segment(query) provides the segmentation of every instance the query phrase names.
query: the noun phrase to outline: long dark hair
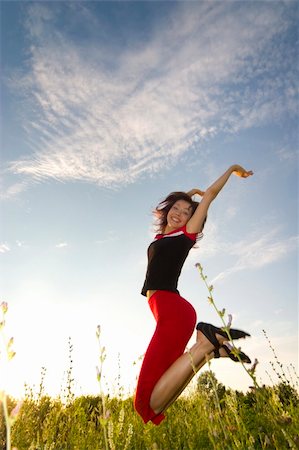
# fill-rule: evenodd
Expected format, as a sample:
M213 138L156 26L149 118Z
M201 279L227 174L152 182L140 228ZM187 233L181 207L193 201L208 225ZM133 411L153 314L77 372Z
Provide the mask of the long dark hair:
M171 192L165 199L159 203L153 212L156 218L156 222L155 224L157 233L163 233L167 224L167 216L169 211L175 203L179 200L183 200L189 203L192 209L191 217L193 215L199 204L198 202L192 200L192 199L187 193L183 192ZM204 222L205 224L206 217Z

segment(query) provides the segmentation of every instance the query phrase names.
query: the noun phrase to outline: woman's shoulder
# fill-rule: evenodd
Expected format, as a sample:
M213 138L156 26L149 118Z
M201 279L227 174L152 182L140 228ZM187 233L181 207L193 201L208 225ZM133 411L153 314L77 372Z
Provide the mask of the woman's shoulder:
M197 241L203 237L203 233L202 232L196 233L191 233L187 231L187 225L185 225L181 228L184 233L184 235L191 239L191 240L196 241Z

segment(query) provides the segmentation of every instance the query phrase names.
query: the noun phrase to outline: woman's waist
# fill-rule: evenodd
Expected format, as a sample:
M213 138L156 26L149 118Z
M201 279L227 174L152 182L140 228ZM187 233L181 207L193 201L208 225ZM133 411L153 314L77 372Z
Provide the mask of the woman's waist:
M180 294L178 290L179 289L173 288L161 288L156 289L148 289L145 294L148 300L156 293L161 293L161 294L165 293L177 295L181 295Z
M165 278L157 276L158 277L152 276L149 273L144 282L143 288L142 289L142 293L144 296L148 296L147 292L149 291L154 292L158 290L163 290L175 292L178 292L177 289L178 284L179 276L169 277L165 277Z
M147 290L146 295L147 299L149 300L152 296L153 295L158 291L156 290Z

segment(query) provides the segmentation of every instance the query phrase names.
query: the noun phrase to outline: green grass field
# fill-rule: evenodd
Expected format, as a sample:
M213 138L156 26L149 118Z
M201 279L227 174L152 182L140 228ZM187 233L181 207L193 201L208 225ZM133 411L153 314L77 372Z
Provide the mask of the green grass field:
M145 425L133 409L132 398L112 398L100 396L84 396L75 398L71 394L65 403L60 398L54 399L46 395L28 393L23 403L11 430L11 446L21 450L53 449L58 450L92 450L109 449L121 450L130 449L134 450L159 449L163 450L232 449L275 449L279 450L299 448L299 398L295 389L288 383L282 382L273 387L254 388L246 394L227 389L217 381L212 371L206 371L199 376L197 382L187 396L181 397L168 411L167 418L159 427L149 424ZM0 449L6 449L5 419L2 413L0 425ZM8 398L8 409L10 412L17 402Z

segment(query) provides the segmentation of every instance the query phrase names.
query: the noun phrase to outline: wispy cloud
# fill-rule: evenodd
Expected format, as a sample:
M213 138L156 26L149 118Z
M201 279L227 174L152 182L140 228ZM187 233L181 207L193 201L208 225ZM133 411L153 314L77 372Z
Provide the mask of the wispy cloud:
M212 283L222 280L237 272L250 269L257 269L259 268L280 260L298 248L298 236L290 237L286 239L282 239L277 237L278 230L272 230L274 231L262 234L257 238L255 237L234 243L227 244L227 254L236 257L236 261L232 266L227 268L216 276L211 282Z
M115 231L109 231L107 236L105 236L101 239L95 241L95 244L100 245L112 242L113 241L115 241L119 239Z
M8 170L21 175L34 182L52 178L60 181L81 180L111 187L132 182L146 172L153 173L169 167L191 148L199 148L201 142L222 131L231 132L277 120L283 115L294 112L296 104L294 56L291 49L276 41L277 37L286 32L291 23L283 3L187 2L178 5L152 32L147 41L137 40L134 46L125 46L111 49L106 40L99 40L96 31L103 25L99 16L92 15L89 4L80 5L80 15L91 25L88 44L78 43L57 24L60 5L31 4L27 9L26 29L31 42L27 71L11 80L11 86L26 95L26 113L23 120L32 154L9 163ZM78 11L70 5L68 12L68 22L76 22Z
M56 243L55 247L61 249L59 248L64 248L68 246L68 243L66 242L62 242L57 244Z
M4 183L4 178L1 182L0 200L12 199L12 198L16 197L22 192L27 189L28 183L24 181L11 184L10 186L6 186Z
M298 162L298 156L299 152L298 149L291 149L283 147L284 148L281 148L276 152L278 157L280 160L281 161L286 161L292 163L296 163L297 160Z

